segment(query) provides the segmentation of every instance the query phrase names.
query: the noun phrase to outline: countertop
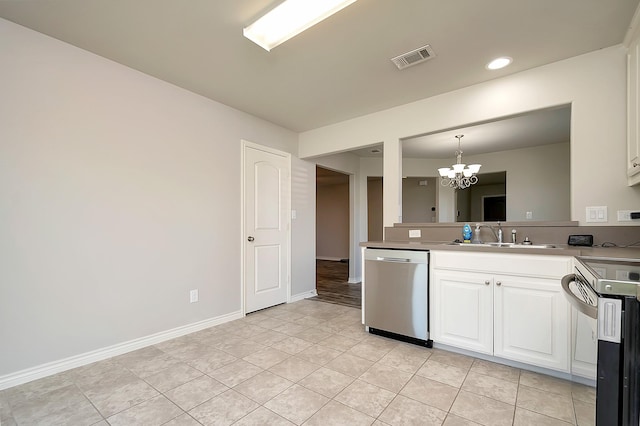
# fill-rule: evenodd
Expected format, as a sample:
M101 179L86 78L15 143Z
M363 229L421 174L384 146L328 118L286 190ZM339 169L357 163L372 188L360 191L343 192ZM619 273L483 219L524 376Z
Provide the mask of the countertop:
M371 241L360 243L360 247L394 249L460 251L471 252L523 254L550 255L575 256L606 259L629 259L636 260L640 259L640 247L580 247L564 245L558 245L554 248L501 247L482 246L473 244L456 245L452 245L448 242L430 241L413 242L401 241Z

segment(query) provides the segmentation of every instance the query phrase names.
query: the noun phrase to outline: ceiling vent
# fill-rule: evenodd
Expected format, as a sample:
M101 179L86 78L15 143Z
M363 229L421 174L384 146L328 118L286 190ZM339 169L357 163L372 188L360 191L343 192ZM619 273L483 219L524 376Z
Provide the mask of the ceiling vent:
M424 46L416 49L393 58L391 60L400 70L423 62L436 56L433 50L429 44Z

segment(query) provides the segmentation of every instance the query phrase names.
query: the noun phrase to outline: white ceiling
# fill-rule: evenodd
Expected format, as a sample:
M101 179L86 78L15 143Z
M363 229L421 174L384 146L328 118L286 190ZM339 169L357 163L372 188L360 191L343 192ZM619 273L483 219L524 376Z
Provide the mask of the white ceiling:
M465 155L472 155L558 143L570 142L570 129L571 109L570 104L556 108L534 111L489 122L477 123L466 126L408 138L402 140L402 152L403 158L448 158L455 159L454 153L458 147L458 141L455 135L464 135L461 139L461 148ZM383 144L350 151L354 154L363 157L382 157Z
M399 105L613 45L622 43L639 0L360 0L335 15L268 52L243 37L241 29L281 0L0 0L0 16L202 95L296 131L304 131ZM429 43L437 56L427 62L399 71L388 59ZM483 65L500 54L514 57L514 64L500 71L487 71Z
M571 110L569 105L561 108L536 111L491 122L478 124L403 140L402 144L403 158L450 158L455 159L454 153L459 145L456 135L464 135L461 139L461 148L465 155L470 155L500 151L507 149L518 149L542 145L566 142L570 142L570 122Z

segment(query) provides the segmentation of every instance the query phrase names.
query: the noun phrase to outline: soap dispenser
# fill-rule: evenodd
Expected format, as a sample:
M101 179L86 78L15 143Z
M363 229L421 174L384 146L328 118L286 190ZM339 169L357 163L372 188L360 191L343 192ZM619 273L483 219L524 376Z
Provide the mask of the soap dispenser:
M472 235L472 231L470 225L467 223L466 223L463 228L462 234L463 236L463 242L466 243L470 243L471 241Z
M475 232L473 233L473 237L471 242L474 244L482 244L482 242L480 238L480 229L481 225L480 224L476 224Z

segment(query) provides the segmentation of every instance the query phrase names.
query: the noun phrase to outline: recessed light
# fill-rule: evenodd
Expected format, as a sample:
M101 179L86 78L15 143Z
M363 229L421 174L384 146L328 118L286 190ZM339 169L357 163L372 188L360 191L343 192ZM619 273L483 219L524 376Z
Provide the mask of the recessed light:
M495 70L503 68L511 64L513 60L512 58L508 57L502 57L495 59L490 62L486 65L486 68L490 70Z

